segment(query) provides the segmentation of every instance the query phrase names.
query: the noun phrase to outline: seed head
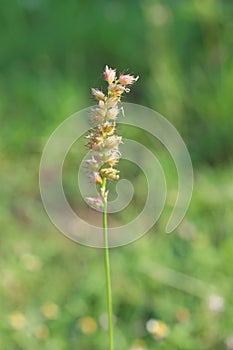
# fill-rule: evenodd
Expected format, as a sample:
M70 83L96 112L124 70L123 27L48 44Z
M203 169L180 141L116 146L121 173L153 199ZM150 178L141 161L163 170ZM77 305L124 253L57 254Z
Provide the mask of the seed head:
M96 198L87 197L87 201L97 209L103 206L103 201L107 200L106 181L109 180L119 180L119 170L113 167L119 162L121 155L119 150L119 146L122 142L122 138L116 134L116 121L119 114L124 109L119 108L118 104L121 100L122 94L131 91L126 85L132 85L139 78L128 74L121 74L117 79L116 70L106 66L104 72L104 80L108 83L106 95L102 90L94 88L91 89L92 94L98 102L98 105L91 108L90 115L91 122L94 126L86 137L88 141L87 146L89 147L91 155L91 159L87 160L86 163L89 173L92 182L99 186L99 191L100 195Z

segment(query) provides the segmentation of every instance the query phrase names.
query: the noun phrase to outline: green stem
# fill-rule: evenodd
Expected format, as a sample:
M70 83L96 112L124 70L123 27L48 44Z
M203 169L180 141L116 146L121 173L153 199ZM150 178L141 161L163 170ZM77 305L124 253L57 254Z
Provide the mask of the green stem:
M113 350L114 349L113 342L113 329L112 300L111 285L110 272L109 251L108 243L107 224L107 199L104 199L103 218L103 225L104 245L104 256L105 266L106 286L107 303L108 315L108 325L109 345L109 350Z

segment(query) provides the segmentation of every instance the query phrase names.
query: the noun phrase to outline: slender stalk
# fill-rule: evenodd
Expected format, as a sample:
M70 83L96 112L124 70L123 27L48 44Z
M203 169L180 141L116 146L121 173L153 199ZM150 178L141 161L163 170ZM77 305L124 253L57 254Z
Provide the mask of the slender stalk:
M139 79L129 74L121 74L117 78L116 70L105 66L104 79L108 84L107 93L95 88L91 90L99 106L92 107L90 115L94 126L89 132L87 136L88 142L87 144L91 151L92 158L86 161L89 167L91 180L99 187L99 193L96 198L88 197L88 202L97 209L103 208L103 227L104 249L105 274L106 280L106 290L108 317L109 350L114 350L113 339L113 325L111 283L110 274L109 251L108 233L107 224L107 203L108 191L106 191L107 180L110 181L119 180L119 171L116 167L121 155L119 150L119 146L122 141L122 137L117 135L116 130L116 120L120 110L118 103L121 101L122 94L131 91L127 86L131 85Z
M108 315L108 325L109 345L109 350L113 350L114 349L113 342L113 329L112 300L111 285L110 272L109 251L108 243L107 222L107 199L104 199L103 218L103 225L104 245L104 256L105 266L106 286L107 303Z

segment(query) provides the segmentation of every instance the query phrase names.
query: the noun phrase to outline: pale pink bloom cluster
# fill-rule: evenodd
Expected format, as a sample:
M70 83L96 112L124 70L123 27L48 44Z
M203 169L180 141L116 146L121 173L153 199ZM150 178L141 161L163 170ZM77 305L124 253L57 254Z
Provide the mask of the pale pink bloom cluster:
M86 162L90 176L90 180L100 186L100 195L96 198L87 198L89 203L96 208L99 208L103 206L103 199L107 198L106 183L107 180L119 180L119 171L115 167L119 160L121 155L119 150L119 146L122 142L122 138L116 134L116 121L121 109L119 106L119 102L121 101L121 97L124 92L129 92L130 90L127 86L132 84L137 81L139 77L135 77L129 74L120 74L119 78L117 77L116 70L106 66L103 75L104 79L108 84L106 93L98 89L94 88L91 89L92 94L95 98L98 104L91 109L90 116L93 127L89 132L87 137L88 141L87 145L91 151L91 159L87 160Z

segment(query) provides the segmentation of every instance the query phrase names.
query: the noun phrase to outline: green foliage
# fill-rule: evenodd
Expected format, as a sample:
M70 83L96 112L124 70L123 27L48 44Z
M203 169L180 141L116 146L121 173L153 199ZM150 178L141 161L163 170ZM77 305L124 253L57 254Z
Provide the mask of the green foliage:
M0 87L1 95L0 111L2 122L2 132L1 147L12 154L41 149L41 136L48 135L62 119L90 104L89 88L94 85L99 86L100 78L99 74L106 63L121 70L127 69L131 72L141 76L131 101L148 105L164 115L175 124L182 133L191 151L193 160L206 160L212 163L217 163L230 159L233 149L232 132L233 126L230 112L233 108L232 96L232 76L233 68L231 31L232 27L231 14L233 9L232 2L206 1L203 5L199 0L174 2L175 1L133 1L117 1L79 2L72 0L67 5L64 1L46 0L19 0L14 2L2 1L0 5L0 24L2 34L0 59L1 73Z
M231 335L232 307L232 253L233 241L231 233L232 221L232 179L233 167L225 170L205 168L196 171L196 183L190 210L179 228L171 235L162 234L173 202L173 194L176 184L174 178L168 176L169 188L166 210L156 226L144 237L132 244L111 250L111 262L114 308L117 323L115 329L116 349L128 349L137 339L144 343L146 349L197 349L224 349L224 340ZM37 159L31 159L29 163L2 161L1 183L5 185L2 195L3 205L1 211L0 223L2 228L1 243L1 273L0 303L2 314L0 345L2 349L66 349L104 349L107 343L107 334L103 326L103 315L106 311L103 259L103 251L78 245L68 240L55 229L44 212L35 183L37 176ZM170 333L162 340L155 340L146 330L146 322L152 318L158 319L168 327ZM221 312L215 313L209 309L207 301L212 294L217 294L225 298L225 309ZM20 327L20 318L16 311L25 319ZM137 181L141 181L139 176L134 180L137 189Z

